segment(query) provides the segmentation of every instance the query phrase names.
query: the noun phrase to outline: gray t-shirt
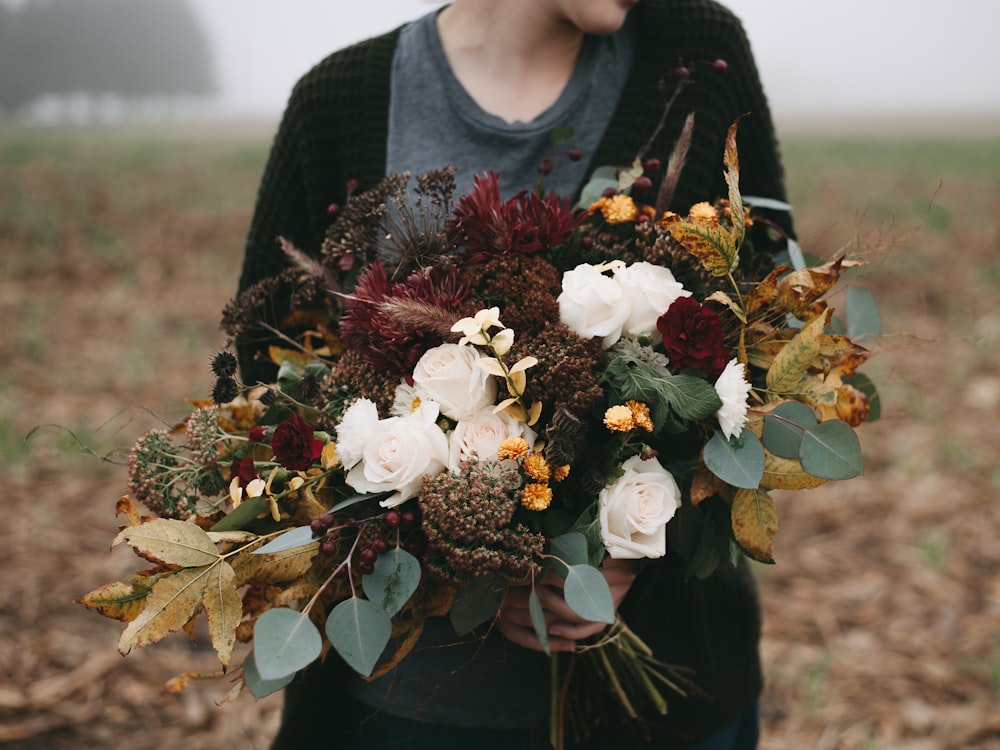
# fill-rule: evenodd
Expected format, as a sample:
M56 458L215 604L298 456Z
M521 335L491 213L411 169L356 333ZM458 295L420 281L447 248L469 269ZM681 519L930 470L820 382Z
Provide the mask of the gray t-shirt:
M589 162L611 119L634 58L634 34L628 21L620 32L606 37L586 36L573 74L556 102L530 122L508 122L481 109L456 78L443 51L435 20L436 12L424 16L402 30L393 61L390 98L386 174L407 171L414 175L446 166L455 166L458 196L471 189L474 175L491 170L501 173L500 192L504 197L535 186L539 179L538 164L549 155L555 168L544 178L545 190L574 198L584 183ZM551 137L557 128L570 127L574 134L567 145L581 149L584 158L574 162L554 147Z
M462 87L449 66L438 35L435 11L403 28L393 60L386 167L386 174L407 171L414 175L448 166L456 167L457 197L471 190L474 175L491 170L500 173L502 197L536 186L539 180L538 163L551 155L554 169L544 179L545 190L574 199L587 178L586 168L611 118L634 59L633 17L617 34L605 37L586 36L573 75L556 102L532 121L509 123L482 110ZM511 644L494 632L484 639L458 638L448 620L430 619L417 646L391 674L370 683L354 677L345 688L351 695L379 710L429 723L462 726L525 728L544 726L548 702L549 660L545 655ZM558 127L571 127L574 135L568 144L581 149L584 157L576 162L555 151L551 136Z

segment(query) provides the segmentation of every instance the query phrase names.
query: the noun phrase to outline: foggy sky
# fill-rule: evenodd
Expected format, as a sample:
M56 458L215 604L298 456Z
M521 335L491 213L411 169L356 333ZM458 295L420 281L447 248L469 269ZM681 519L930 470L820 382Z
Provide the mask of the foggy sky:
M1000 3L995 0L950 0L946 3L922 0L839 0L820 3L815 0L730 0L726 3L740 16L750 38L771 104L776 116L811 114L876 115L902 113L963 114L972 113L1000 114L1000 56L995 39L1000 23ZM216 0L193 0L216 47L218 77L227 107L243 112L279 114L295 79L332 50L392 28L442 4L425 0L325 0Z

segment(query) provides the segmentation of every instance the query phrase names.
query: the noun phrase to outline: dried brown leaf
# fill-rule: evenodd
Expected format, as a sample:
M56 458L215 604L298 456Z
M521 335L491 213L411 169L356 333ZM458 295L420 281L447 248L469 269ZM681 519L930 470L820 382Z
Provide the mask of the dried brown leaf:
M242 601L235 583L236 577L232 567L223 560L212 567L208 574L204 593L203 604L207 615L210 638L223 667L228 667L230 658L236 639L236 629L242 617Z
M138 648L163 639L166 635L184 628L192 618L202 598L210 571L213 566L198 568L182 568L167 576L160 578L154 585L147 598L146 605L141 614L131 622L119 639L118 647L119 653L126 654L133 648Z
M198 567L208 565L219 559L219 554L207 533L192 523L171 519L157 519L135 526L130 526L121 531L112 544L112 549L124 541L133 547L139 555L151 560L186 567Z
M731 512L732 529L737 542L750 557L760 562L773 563L773 542L778 530L778 516L773 499L764 489L739 489L733 497Z

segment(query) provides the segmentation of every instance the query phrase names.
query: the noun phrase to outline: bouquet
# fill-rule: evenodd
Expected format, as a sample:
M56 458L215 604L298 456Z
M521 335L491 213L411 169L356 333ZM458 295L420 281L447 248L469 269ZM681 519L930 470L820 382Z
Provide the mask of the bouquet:
M123 654L191 626L202 610L222 667L258 698L278 689L331 649L363 677L387 674L414 648L427 617L449 617L458 634L481 633L497 616L509 586L531 586L529 605L538 639L549 648L543 612L534 588L546 575L561 580L566 602L582 618L609 624L606 632L580 648L580 662L596 672L628 716L638 717L645 705L665 713L667 692L684 690L688 677L658 660L618 616L600 567L606 557L642 562L682 551L693 575L708 575L718 563L739 554L770 563L778 519L770 490L807 488L863 472L856 427L874 415L872 382L857 372L869 352L856 341L875 329L871 300L856 294L844 320L835 317L825 297L852 261L842 258L812 267L779 266L758 282L743 278L739 257L753 213L740 193L734 123L723 155L730 194L680 216L640 202L644 166L596 173L580 207L538 189L501 200L496 173L478 176L471 192L452 204L454 185L449 169L420 176L394 175L346 202L316 256L284 244L292 266L241 294L224 312L224 326L234 339L271 336L268 356L279 368L275 383L242 383L231 351L214 356L214 389L174 431L154 430L140 437L129 454L129 490L117 505L128 521L111 545L127 544L152 567L80 597L85 606L127 623L117 647ZM568 679L573 665L553 660L552 743L560 745L564 725L584 734L596 704L591 689ZM268 323L267 307L280 295L290 300L287 317ZM242 664L231 664L236 642L253 643Z

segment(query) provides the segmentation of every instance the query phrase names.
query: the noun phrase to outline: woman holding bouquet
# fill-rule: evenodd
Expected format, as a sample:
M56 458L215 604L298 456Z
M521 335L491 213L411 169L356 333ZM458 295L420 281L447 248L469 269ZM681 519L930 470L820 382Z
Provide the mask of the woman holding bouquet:
M783 200L783 177L770 116L747 41L737 18L713 0L457 0L400 29L332 54L302 78L293 91L270 154L248 239L241 289L278 272L287 261L275 240L282 236L300 249L318 250L331 217L354 190L371 187L387 174L405 171L415 174L455 164L459 195L469 191L475 174L497 170L505 197L536 184L542 171L546 190L575 197L595 166L630 166L641 151L649 176L658 181L657 159L665 164L688 112L696 113L692 142L671 206L680 209L727 194L720 160L728 126L740 116L739 149L744 193ZM511 589L495 629L483 640L450 645L457 639L446 621L426 629L422 642L393 675L368 684L331 658L306 670L287 688L285 714L274 748L545 748L547 661L528 614L527 590ZM686 559L670 552L640 569L623 560L608 560L602 568L622 617L664 663L688 666L703 694L670 697L670 713L633 730L617 725L594 728L592 746L744 749L757 747L757 703L762 684L758 651L760 613L753 581L745 564L724 565L705 580L689 574ZM558 586L540 586L552 651L573 651L577 641L599 632L605 625L580 620L566 605ZM241 362L244 382L273 381L275 369L255 356L264 342L242 341ZM774 248L761 233L749 261L766 270ZM571 149L556 153L551 133L567 126L573 132ZM664 123L664 103L678 86L684 87ZM772 219L789 231L785 216Z

